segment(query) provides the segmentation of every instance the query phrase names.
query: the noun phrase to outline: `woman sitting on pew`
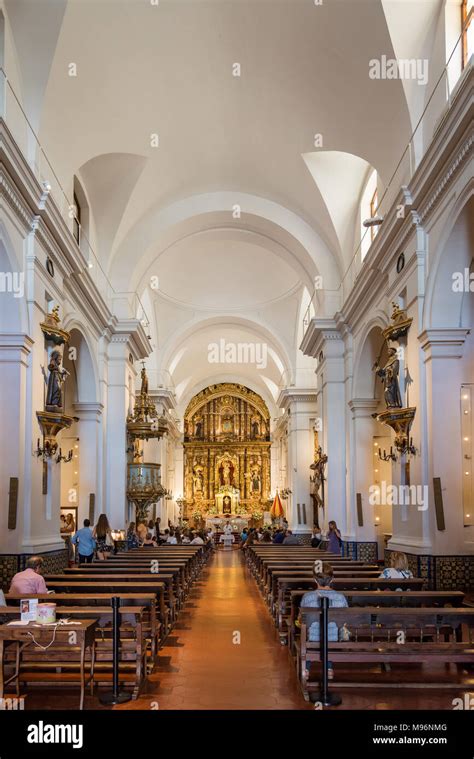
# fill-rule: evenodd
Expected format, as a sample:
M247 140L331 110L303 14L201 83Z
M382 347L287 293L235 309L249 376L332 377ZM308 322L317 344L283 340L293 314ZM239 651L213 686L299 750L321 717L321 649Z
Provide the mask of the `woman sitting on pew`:
M140 544L138 535L136 531L136 527L135 522L130 522L127 532L127 538L126 540L127 550L132 550L130 549L138 548Z
M301 608L319 608L321 605L321 598L326 596L329 600L329 606L338 608L347 607L348 603L346 597L342 594L335 591L330 587L333 579L333 568L329 562L323 562L321 567L321 561L317 560L313 566L313 575L316 585L316 590L305 593L302 598L301 603ZM308 634L309 641L316 642L320 642L320 620L311 624ZM328 642L336 642L339 640L339 630L336 623L333 621L328 623ZM332 680L334 677L334 671L332 662L328 662L328 678ZM306 674L306 680L309 675L309 664Z
M409 570L407 557L405 553L396 551L391 554L390 567L385 567L379 578L390 579L409 579L413 578L413 573Z
M99 518L93 532L93 538L95 538L97 542L97 556L99 560L106 560L109 553L113 550L114 544L109 523L106 514L102 513Z
M143 547L153 547L157 549L158 545L151 532L148 532L145 539L143 543Z

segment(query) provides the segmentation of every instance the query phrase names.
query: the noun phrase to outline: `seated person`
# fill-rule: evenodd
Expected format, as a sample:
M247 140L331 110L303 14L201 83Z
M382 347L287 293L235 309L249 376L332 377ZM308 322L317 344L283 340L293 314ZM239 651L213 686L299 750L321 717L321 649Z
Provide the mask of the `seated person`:
M405 553L395 551L391 554L390 567L385 567L379 578L390 579L409 579L413 577L413 573L409 570L407 557Z
M333 568L329 562L323 562L321 572L317 572L316 569L320 564L319 560L313 565L313 575L316 585L316 590L305 593L302 598L301 603L301 608L318 608L322 605L320 599L324 596L328 597L329 601L329 606L338 608L347 607L348 603L346 597L330 588L333 578ZM308 637L310 641L316 642L320 642L320 622L319 621L312 623L309 629ZM339 631L336 623L333 621L328 623L328 642L336 642L339 640ZM328 661L328 678L333 679L334 675L334 671L332 663ZM306 674L308 678L310 664Z
M41 556L32 556L27 560L26 569L15 574L12 580L9 593L13 594L27 596L30 594L39 594L48 592L45 581L41 574L44 561Z
M130 522L127 532L126 543L127 550L131 550L139 547L140 543L139 537L137 532L135 528L135 522Z
M143 542L146 537L148 530L144 522L140 521L137 525L136 529L140 542Z
M282 544L285 538L285 533L282 529L278 529L275 534L273 538L273 544Z
M313 529L311 543L311 547L314 548L319 548L321 544L322 540L322 536L321 529L318 524L315 524Z
M292 531L291 530L287 530L283 541L283 545L300 545L300 542L297 536L293 535Z
M272 541L272 539L271 534L269 530L265 530L263 534L262 541L260 542L265 543L271 543Z
M200 534L201 533L196 533L192 538L190 542L191 545L203 545L204 541Z
M143 543L143 547L153 547L157 549L158 545L151 532L148 532L145 539Z

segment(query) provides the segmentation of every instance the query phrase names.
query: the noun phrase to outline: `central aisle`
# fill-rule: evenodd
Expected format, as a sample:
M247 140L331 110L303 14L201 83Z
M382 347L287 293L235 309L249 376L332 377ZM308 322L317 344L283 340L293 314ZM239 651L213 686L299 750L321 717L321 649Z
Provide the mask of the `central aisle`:
M280 646L267 610L254 581L246 567L239 549L230 551L218 550L210 561L200 581L192 592L169 639L160 653L158 667L151 676L147 694L143 694L136 703L137 708L144 708L144 701L156 700L159 709L304 709L312 706L305 703L289 663L287 649Z

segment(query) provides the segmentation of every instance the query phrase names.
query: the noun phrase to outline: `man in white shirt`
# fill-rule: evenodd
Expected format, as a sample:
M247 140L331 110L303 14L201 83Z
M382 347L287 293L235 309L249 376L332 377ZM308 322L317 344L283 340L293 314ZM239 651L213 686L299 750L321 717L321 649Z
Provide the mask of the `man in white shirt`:
M203 545L204 543L203 539L198 535L196 534L191 541L190 545Z

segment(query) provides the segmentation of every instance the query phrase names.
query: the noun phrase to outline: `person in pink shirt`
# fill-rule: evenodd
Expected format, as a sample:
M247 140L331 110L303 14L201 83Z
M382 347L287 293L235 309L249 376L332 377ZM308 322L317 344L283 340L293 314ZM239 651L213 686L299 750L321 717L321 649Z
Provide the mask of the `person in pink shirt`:
M27 562L27 568L23 571L16 573L12 580L9 593L13 594L22 595L47 593L47 587L44 579L41 574L43 559L41 556L31 556Z

